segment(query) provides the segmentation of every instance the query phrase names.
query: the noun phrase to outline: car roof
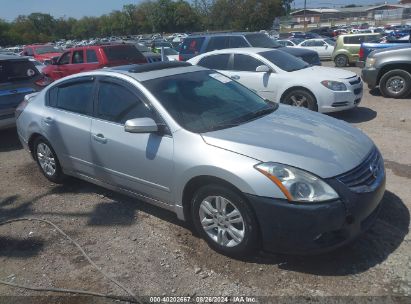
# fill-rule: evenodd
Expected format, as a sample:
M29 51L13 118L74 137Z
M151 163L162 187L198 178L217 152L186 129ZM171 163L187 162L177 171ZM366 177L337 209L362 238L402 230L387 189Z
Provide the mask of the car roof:
M338 38L342 37L361 36L380 36L380 33L358 33L354 34L343 34L338 37Z
M28 57L19 56L11 55L4 55L0 54L0 59L1 61L6 60L28 60Z
M153 79L169 76L199 71L210 70L203 67L198 66L194 66L186 62L172 61L170 62L159 62L151 63L140 65L127 65L97 70L96 72L100 71L116 73L120 73L131 77L135 79L140 82Z
M210 37L225 36L239 36L251 34L263 34L264 36L264 33L256 32L225 32L221 33L212 33L196 34L186 37L187 39L192 38Z
M232 48L217 50L206 53L202 54L204 55L215 54L236 53L240 54L244 53L251 54L255 54L268 51L280 51L280 50L269 48L245 47L247 48Z

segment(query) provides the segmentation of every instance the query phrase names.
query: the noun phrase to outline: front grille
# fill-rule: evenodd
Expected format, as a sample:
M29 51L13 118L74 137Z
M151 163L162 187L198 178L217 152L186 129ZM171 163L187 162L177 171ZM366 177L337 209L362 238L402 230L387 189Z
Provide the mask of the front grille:
M362 91L362 87L354 89L354 93L355 95L359 95Z
M357 79L351 80L348 82L352 85L355 85L361 83L361 78L359 77L355 78Z
M352 190L356 192L364 192L364 187L368 187L372 186L378 177L384 169L381 163L381 155L375 147L373 150L361 164L352 170L337 177L338 180L343 183Z

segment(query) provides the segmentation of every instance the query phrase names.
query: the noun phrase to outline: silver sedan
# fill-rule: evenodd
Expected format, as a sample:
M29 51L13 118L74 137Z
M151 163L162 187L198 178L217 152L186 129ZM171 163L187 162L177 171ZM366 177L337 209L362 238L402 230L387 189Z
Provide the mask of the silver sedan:
M385 175L382 157L372 141L360 131L343 122L311 111L270 103L231 79L212 70L178 62L171 62L132 66L126 66L79 74L57 81L36 95L28 96L16 111L18 132L21 142L29 150L45 177L54 182L62 182L67 174L135 197L175 212L178 218L192 221L196 229L212 248L227 255L239 257L252 253L261 248L276 252L309 253L333 249L350 241L370 226L375 219L385 187Z

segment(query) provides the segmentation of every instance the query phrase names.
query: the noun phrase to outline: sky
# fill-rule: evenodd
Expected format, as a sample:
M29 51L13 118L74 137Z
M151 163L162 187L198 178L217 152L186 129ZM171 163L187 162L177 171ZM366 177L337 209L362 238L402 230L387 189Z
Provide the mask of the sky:
M136 4L142 1L140 0L0 0L0 19L11 21L19 15L27 15L33 12L49 13L55 17L71 17L80 18L84 16L99 16L103 14L111 12L113 10L120 10L124 4ZM307 0L307 7L331 7L345 5L354 3L367 5L384 2L384 0ZM294 0L295 8L301 8L304 4L304 0ZM388 3L398 3L398 0L387 0Z

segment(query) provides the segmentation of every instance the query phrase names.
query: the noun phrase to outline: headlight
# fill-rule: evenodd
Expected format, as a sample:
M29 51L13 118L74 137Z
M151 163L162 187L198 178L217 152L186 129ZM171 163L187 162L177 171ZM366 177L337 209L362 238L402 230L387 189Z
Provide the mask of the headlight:
M375 64L376 60L377 59L368 57L366 60L366 62L365 67L368 68L372 68Z
M346 91L347 89L346 85L344 83L335 81L325 80L320 83L323 85L327 88L334 91Z
M319 178L309 173L299 169L281 164L269 162L271 163L262 163L255 166L256 169L265 175L279 187L289 201L302 202L318 202L330 200L338 198L338 194L326 183Z

